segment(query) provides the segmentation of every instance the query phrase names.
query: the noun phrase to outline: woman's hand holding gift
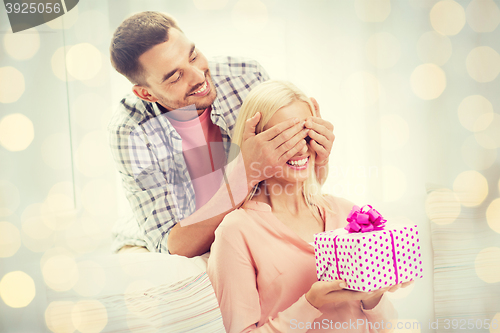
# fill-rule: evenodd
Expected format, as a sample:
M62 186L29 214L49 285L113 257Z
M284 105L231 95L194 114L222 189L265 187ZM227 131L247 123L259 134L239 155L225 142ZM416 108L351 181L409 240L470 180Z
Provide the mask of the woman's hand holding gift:
M415 282L413 280L395 285L388 287L386 287L366 294L372 294L370 297L366 299L362 299L361 301L365 310L373 309L379 302L381 298L385 292L394 292L399 289L401 288L405 288L409 286Z
M412 284L414 280L370 292L362 292L342 289L346 287L345 281L337 280L334 281L319 281L314 283L305 295L306 298L309 303L316 308L320 309L323 305L331 303L338 303L356 300L361 301L365 310L373 309L379 302L385 292L394 292L400 288L404 288Z
M362 292L342 289L346 287L346 283L342 280L336 280L334 281L321 281L315 282L305 296L309 303L316 308L321 308L323 305L331 303L339 303L356 300L360 301L362 300L366 300L377 297L380 299L379 294L375 295L380 291L368 292Z

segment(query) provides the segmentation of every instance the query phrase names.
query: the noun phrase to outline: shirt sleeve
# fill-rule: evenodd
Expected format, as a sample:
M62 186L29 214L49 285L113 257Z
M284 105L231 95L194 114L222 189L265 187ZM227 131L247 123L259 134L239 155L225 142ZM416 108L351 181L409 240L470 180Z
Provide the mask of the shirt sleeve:
M247 223L241 220L246 218L241 209L227 215L224 220L216 231L215 241L212 246L207 271L215 291L220 307L226 331L231 333L250 332L304 332L308 331L294 326L294 322L311 322L322 315L321 311L312 306L303 295L291 306L278 314L275 318L270 318L260 326L259 322L261 317L260 296L257 287L256 269L253 265L253 259L241 231L233 227L236 222ZM251 219L247 217L248 223L252 223Z
M167 241L168 235L171 229L176 223L175 217L173 213L177 208L177 203L173 193L173 185L168 183L155 155L147 141L146 135L137 127L133 129L127 126L109 127L109 138L112 155L121 178L124 191L144 239L147 249L152 252L168 252Z

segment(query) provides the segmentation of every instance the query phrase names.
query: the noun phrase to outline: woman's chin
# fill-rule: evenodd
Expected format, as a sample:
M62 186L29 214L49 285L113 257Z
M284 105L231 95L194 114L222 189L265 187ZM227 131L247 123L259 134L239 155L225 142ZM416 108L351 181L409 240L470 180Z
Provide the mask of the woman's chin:
M306 170L299 170L301 171L293 170L292 172L288 171L285 177L283 177L283 180L288 181L286 182L296 184L305 182L308 179L309 175L306 168Z
M280 183L296 184L300 183L299 186L308 179L310 175L310 165L311 164L307 163L303 166L291 166L290 164L286 164L280 168L275 174L273 178Z
M284 169L287 178L296 182L302 182L306 181L309 176L310 172L309 171L309 163L308 163L302 167L297 167L288 165L287 163Z

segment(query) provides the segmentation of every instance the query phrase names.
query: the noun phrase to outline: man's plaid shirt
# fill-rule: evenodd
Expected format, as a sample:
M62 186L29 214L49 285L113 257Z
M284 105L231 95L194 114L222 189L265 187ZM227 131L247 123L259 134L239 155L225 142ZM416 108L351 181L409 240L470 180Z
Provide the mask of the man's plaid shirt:
M111 151L121 178L124 191L134 215L117 222L113 230L114 237L113 250L117 252L123 245L132 245L145 246L151 252L168 252L167 237L174 224L194 213L196 207L194 190L182 151L182 140L165 115L161 113L156 103L146 102L130 93L120 102L120 106L113 116L108 127ZM232 130L235 124L240 107L244 99L252 88L269 79L264 69L256 61L231 57L222 57L210 62L211 75L217 91L217 97L212 105L211 118L212 122L220 127L222 138L225 143L230 142Z

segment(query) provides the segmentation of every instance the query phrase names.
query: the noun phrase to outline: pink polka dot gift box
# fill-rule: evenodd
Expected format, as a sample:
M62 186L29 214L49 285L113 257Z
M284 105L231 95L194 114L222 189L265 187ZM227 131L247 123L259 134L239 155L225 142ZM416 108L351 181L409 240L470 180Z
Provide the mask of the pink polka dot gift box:
M370 204L362 207L354 206L347 219L349 223L345 228L323 232L315 235L315 249L318 280L329 281L342 279L347 283L347 289L367 292L423 277L419 238L416 226L406 226L386 228L385 224L386 220Z

